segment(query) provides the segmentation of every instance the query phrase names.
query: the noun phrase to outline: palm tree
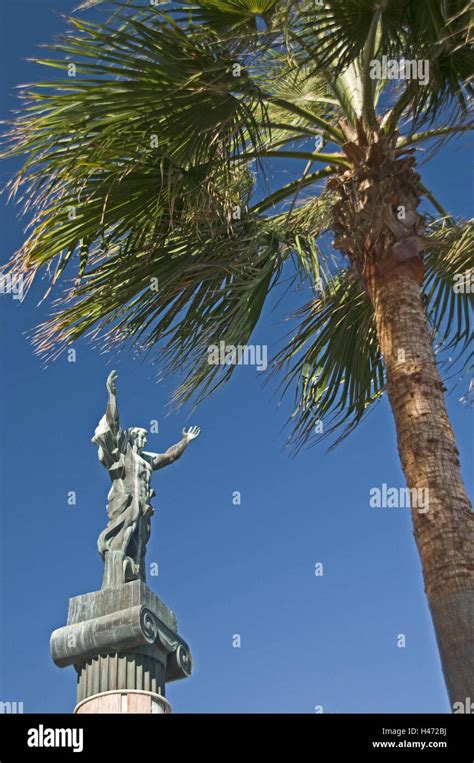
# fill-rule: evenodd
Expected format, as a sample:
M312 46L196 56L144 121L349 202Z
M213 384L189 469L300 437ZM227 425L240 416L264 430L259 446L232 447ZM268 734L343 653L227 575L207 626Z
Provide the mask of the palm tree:
M425 145L432 155L445 140L473 127L466 117L472 90L473 57L469 52L469 4L463 0L206 0L202 2L119 6L109 19L97 24L72 17L69 32L52 46L54 57L37 62L67 71L67 75L25 88L25 103L11 123L5 155L26 157L9 188L32 214L31 233L8 267L28 285L40 269L50 268L52 289L68 267L75 273L50 320L40 326L34 338L38 351L53 355L85 333L110 346L121 341L143 352L155 351L167 370L185 369L176 400L201 399L228 379L236 366L209 364L207 348L222 341L234 347L247 344L271 289L292 273L308 284L311 295L295 334L275 360L285 385L297 390L292 439L297 448L315 439L315 421L324 421L324 437L338 430L337 442L350 432L387 390L394 418L402 467L411 493L429 490L429 512L412 508L414 531L451 703L474 696L474 563L471 507L461 479L458 452L446 411L437 359L455 348L461 361L469 340L474 233L472 223L451 217L423 183L417 169L418 150ZM280 161L296 175L290 182L278 183ZM422 200L434 212L420 211Z

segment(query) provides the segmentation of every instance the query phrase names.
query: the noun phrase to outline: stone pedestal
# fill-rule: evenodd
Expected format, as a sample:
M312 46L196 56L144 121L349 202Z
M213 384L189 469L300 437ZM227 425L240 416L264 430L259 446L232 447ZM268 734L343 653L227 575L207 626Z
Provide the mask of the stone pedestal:
M51 636L51 652L54 663L60 667L74 665L78 675L76 713L168 713L172 711L165 697L165 687L168 682L189 676L192 669L192 659L188 645L178 636L176 616L140 579L76 597L70 599L67 625L54 631Z

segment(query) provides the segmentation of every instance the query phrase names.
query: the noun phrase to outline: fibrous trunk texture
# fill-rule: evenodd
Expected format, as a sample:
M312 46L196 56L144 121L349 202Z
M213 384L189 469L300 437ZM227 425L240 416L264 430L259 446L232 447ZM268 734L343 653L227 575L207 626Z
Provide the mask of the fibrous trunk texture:
M468 707L474 694L474 519L461 477L458 451L446 411L442 384L436 364L431 335L420 293L423 276L424 221L417 211L420 193L414 158L410 153L396 148L397 135L384 135L377 129L365 133L360 124L353 128L341 124L348 140L343 148L352 165L331 181L331 187L339 193L340 200L335 208L336 246L347 254L373 304L378 338L386 369L388 394L395 421L400 459L411 495L422 499L412 509L414 533L421 560L425 585L450 700Z
M423 498L412 510L414 533L421 560L426 591L439 647L443 669L452 706L457 702L470 707L470 698L474 698L474 519L461 477L458 451L446 411L443 390L435 360L431 335L421 300L418 282L402 268L396 268L388 279L375 279L373 296L378 335L387 373L388 394L396 425L399 454L408 486Z

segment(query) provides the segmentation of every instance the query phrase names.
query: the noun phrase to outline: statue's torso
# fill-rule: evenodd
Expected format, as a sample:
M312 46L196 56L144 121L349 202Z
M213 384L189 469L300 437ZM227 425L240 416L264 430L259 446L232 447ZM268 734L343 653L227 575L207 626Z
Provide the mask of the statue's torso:
M151 487L152 465L150 456L137 453L127 439L123 438L119 444L118 450L121 454L109 472L112 484L109 494L109 502L117 500L125 496L130 496L141 504L148 502L155 494Z
M124 459L124 470L125 474L123 482L126 489L142 500L148 500L154 493L151 488L152 465L143 455L136 453L129 444Z

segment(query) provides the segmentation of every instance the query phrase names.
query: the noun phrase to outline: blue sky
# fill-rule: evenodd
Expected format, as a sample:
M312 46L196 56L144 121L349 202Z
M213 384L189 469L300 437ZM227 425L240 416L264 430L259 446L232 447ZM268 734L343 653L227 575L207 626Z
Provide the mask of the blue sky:
M156 507L147 561L159 563L159 577L150 579L151 588L177 613L180 633L191 646L195 664L193 678L168 686L168 697L176 712L312 712L320 704L326 712L449 712L408 509L374 511L369 506L369 489L382 484L404 487L389 408L385 399L350 438L328 455L323 447L304 451L295 458L281 449L286 436L281 431L291 410L292 396L280 403L271 386L262 387L263 374L248 366L238 369L229 385L195 411L184 410L165 416L170 395L179 380L170 377L156 384L156 369L124 354L109 356L79 342L75 364L64 356L46 369L33 352L26 334L48 314L48 304L36 307L45 285L38 283L23 303L1 295L0 417L1 583L0 700L22 701L26 712L69 712L75 705L75 675L73 669L58 670L49 657L49 634L66 621L68 597L101 588L102 563L96 549L96 538L105 525L108 478L89 439L106 406L105 378L116 367L122 424L149 427L151 419L159 419L159 435L150 435L147 449L161 452L179 439L183 425L200 424L203 433L178 463L155 475ZM2 116L15 105L13 86L45 75L24 59L64 27L59 13L69 13L78 2L51 0L1 0ZM424 180L451 212L469 216L472 198L469 143L463 138L444 147L441 155L424 168ZM466 378L449 398L448 405L461 453L464 478L472 486L471 412L457 401L469 386ZM289 295L275 312L268 306L252 342L275 347L288 330L282 318L301 298ZM11 206L2 208L1 259L5 261L22 240L22 223ZM77 505L68 506L68 491L77 493ZM241 506L233 505L233 491L241 491ZM241 648L233 648L233 634L241 634ZM406 648L397 647L397 635L405 634ZM324 564L324 576L314 575L317 562ZM9 165L0 166L1 181L8 177Z

